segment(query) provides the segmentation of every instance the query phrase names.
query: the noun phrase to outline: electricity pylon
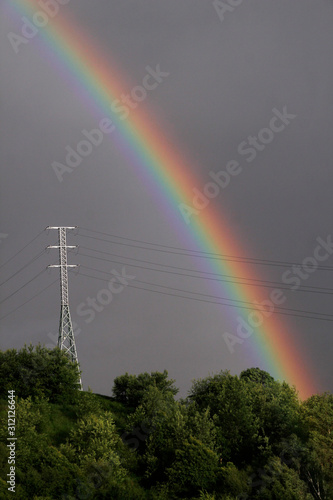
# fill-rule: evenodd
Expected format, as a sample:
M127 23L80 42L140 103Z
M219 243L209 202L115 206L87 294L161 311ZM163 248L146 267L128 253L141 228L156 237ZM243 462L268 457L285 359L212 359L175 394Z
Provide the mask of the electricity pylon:
M66 245L66 234L67 230L73 230L77 227L58 227L48 226L46 230L54 229L58 229L59 245L51 245L46 248L51 249L59 248L59 264L49 265L48 268L60 268L61 307L58 342L58 346L60 350L64 350L72 362L78 362L78 359L69 306L68 279L68 268L75 268L79 266L67 264L67 249L73 249L78 247L75 245ZM82 382L80 376L80 388L82 391Z

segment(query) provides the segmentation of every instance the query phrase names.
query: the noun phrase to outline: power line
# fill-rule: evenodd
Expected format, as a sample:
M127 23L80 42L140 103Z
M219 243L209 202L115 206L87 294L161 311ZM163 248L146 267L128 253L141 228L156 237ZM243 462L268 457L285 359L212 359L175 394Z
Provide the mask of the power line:
M216 276L216 278L206 276L199 276L188 274L181 272L165 271L149 267L136 265L129 263L100 258L93 255L89 255L80 252L80 255L84 257L90 257L94 259L106 261L112 263L117 263L138 268L182 276L229 283L242 284L249 286L254 286L258 287L271 288L275 285L279 287L279 289L286 290L290 290L290 287L284 287L281 283L267 280L261 280L237 276L227 275L209 272L199 271L192 269L158 263L130 257L125 257L120 255L93 249L88 247L80 246L80 248L91 251L111 256L119 257L138 262L147 263L152 265L185 271L188 271L203 274L207 274L211 276ZM329 295L333 294L333 289L313 286L300 286L296 291ZM237 281L217 278L217 277L221 277L238 279L243 281ZM243 283L246 281L252 281L255 283Z
M43 250L40 252L26 264L21 268L18 270L12 275L0 284L0 286L1 286L6 283L15 276L27 267L32 263L38 259L44 252L45 254L45 250Z
M41 232L36 235L38 236L36 236L28 243L15 254L9 259L4 263L1 266L0 264L0 268L1 268L11 261L13 259L18 255L26 248L38 238L44 231L43 229Z
M14 292L0 302L0 304L1 304L6 301L17 293L21 290L26 286L39 277L45 271L43 268L41 271L27 282Z
M192 253L166 250L136 245L106 240L104 239L86 235L81 235L81 237L87 238L95 240L123 246L128 247L137 248L147 250L152 250L157 252L177 255L181 255L189 257L209 259L216 260L221 260L229 262L243 263L247 264L256 265L264 265L268 266L279 267L294 266L301 267L301 264L297 263L289 262L270 261L255 259L249 259L237 257L232 258L222 255L218 256L200 255L196 255ZM333 267L327 266L319 266L315 270L322 271L332 271Z
M44 288L39 292L29 299L22 304L6 314L0 318L0 321L12 314L25 305L41 294L57 282L58 282L58 279L56 279L50 284Z
M135 279L135 282L150 286L154 286L178 292L199 295L204 297L217 299L221 300L225 300L229 302L243 303L244 304L251 305L254 309L259 310L265 311L264 307L260 308L260 304L256 304L252 302L242 300L234 299L229 299L225 297L221 297L202 293L185 290L167 286ZM301 310L282 307L277 307L277 309L282 310L290 311L291 312L308 313L308 311ZM113 276L113 274L102 270L95 269L85 266L80 266L91 271L92 271L110 275ZM322 313L312 312L310 313L312 314L331 317L333 318L333 315Z
M89 257L98 260L108 262L115 264L128 265L132 267L142 269L149 270L170 275L170 274L180 276L203 279L205 280L230 283L242 285L259 287L270 288L275 288L275 286L262 284L251 283L247 283L243 281L226 280L226 279L198 276L193 275L179 272L162 270L158 269L154 269L150 267L138 265L126 262L116 260L112 259L112 260L94 256L83 253L79 254L84 257ZM296 291L318 294L322 294L331 295L333 292L328 289L323 289L323 291L313 290L309 289L305 287L299 287ZM281 283L277 283L279 289L284 290L290 291L290 288L288 287L281 286ZM247 278L239 278L245 280Z
M214 304L236 308L250 310L254 310L253 307L244 306L232 304L228 304L218 301L214 301L185 296L166 292L155 290L148 289L146 288L128 284L127 287L159 294L196 301L206 303ZM308 315L300 314L289 313L277 310L274 309L274 313L287 316L298 317L308 319L320 320L322 321L333 322L333 317L327 317L327 318ZM94 276L88 275L84 273L79 273L79 275L105 282L105 279ZM317 314L322 314L320 313L314 313ZM186 293L191 293L190 291Z
M243 303L244 304L251 305L254 309L266 311L264 307L260 308L260 304L256 304L252 302L234 299L229 299L225 297L222 297L185 290L167 286L135 279L135 282L144 284L146 285L159 287L174 291L179 291L177 292L192 294L221 300L225 300L229 302ZM85 266L81 266L81 267L92 271L110 275L113 276L113 274L102 270L95 269ZM308 311L301 310L282 307L276 307L279 309L288 311L293 312L308 313ZM325 316L333 318L333 315L322 313L312 312L311 310L310 314Z
M268 265L280 267L291 266L297 266L301 268L302 264L288 261L281 261L264 259L248 258L244 257L220 254L176 247L159 244L126 238L84 228L79 228L86 231L100 234L115 238L141 243L145 245L157 246L162 248L152 248L125 243L118 242L81 234L82 237L119 245L166 253L181 255L200 258L204 258L229 261L263 265ZM326 270L333 271L333 266L318 266L316 270ZM170 250L163 250L163 248L170 249ZM178 251L169 251L171 250L176 250Z

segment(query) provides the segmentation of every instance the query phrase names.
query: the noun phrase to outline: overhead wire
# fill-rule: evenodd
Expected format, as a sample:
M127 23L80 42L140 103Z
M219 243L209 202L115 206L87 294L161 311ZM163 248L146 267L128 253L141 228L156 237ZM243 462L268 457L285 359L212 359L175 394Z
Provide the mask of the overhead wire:
M57 279L52 282L52 283L48 285L36 294L27 300L22 304L6 314L4 316L0 317L0 321L12 314L18 310L38 296L40 295L49 288L57 282L60 280L58 279Z
M15 291L12 293L7 297L1 301L0 300L0 304L4 303L6 301L16 294L25 287L36 279L44 272L45 272L45 269L42 269L40 272L23 285Z
M263 259L250 258L213 253L214 252L206 252L190 249L165 245L162 245L141 240L136 240L113 235L81 227L78 228L86 231L104 235L111 237L135 242L146 245L156 246L162 248L157 248L135 245L128 243L117 242L82 234L80 233L81 236L87 238L123 246L125 246L147 250L151 250L159 252L174 254L200 258L204 258L229 261L234 262L239 262L262 265L269 265L281 267L290 266L295 266L302 267L301 263ZM316 270L326 270L333 271L333 266L318 266ZM176 251L170 251L172 250L178 250ZM170 250L163 250L168 249Z
M6 283L11 279L18 274L27 267L38 259L41 255L45 253L45 249L40 252L34 257L26 264L23 266L13 274L0 284L0 286L1 286Z
M229 304L219 301L214 301L206 299L202 299L194 297L189 297L181 295L157 290L153 290L142 287L136 286L132 284L128 284L127 287L164 295L169 296L202 302L207 303L214 304L236 308L241 309L252 310L256 309L254 307L238 305L234 304ZM274 313L282 315L297 317L308 319L320 320L322 321L333 322L333 315L327 315L327 317L313 316L305 311L306 314L298 314L286 312L274 309ZM105 279L79 272L78 275L84 276L105 282ZM323 314L321 313L313 313L316 314ZM153 286L159 286L158 284ZM191 292L185 292L188 293L193 293Z
M192 294L221 300L225 300L229 302L243 303L244 304L250 305L255 309L265 311L265 307L258 307L258 304L252 302L236 299L230 299L225 297L221 297L203 293L190 291L153 283L148 282L140 280L135 278L136 283L163 288L174 291L179 291L177 292ZM89 270L94 272L98 272L110 275L114 277L113 273L106 272L103 270L94 269L87 266L81 266L81 267ZM277 309L279 309L293 312L308 313L308 311L299 310L295 309L287 308L278 306ZM324 313L319 313L311 311L310 314L332 317L333 320L333 315L328 314Z
M276 285L283 290L290 290L290 287L284 287L282 283L266 280L261 280L236 276L207 272L198 271L193 269L186 268L153 262L145 260L122 256L120 255L93 249L85 246L80 246L79 253L79 255L118 264L127 265L141 269L150 270L162 273L177 275L187 277L231 283L258 287L271 288ZM181 272L166 271L149 267L136 265L131 263L122 262L114 260L106 259L92 255L88 255L80 251L82 249L87 250L106 255L118 257L137 262L145 263L167 268L193 272L203 274L208 274L209 276L198 276ZM298 286L297 291L330 295L333 294L333 289L321 287L309 286ZM226 279L221 279L222 277L227 278L235 278L230 280ZM241 280L243 281L235 281L234 279ZM248 282L253 281L254 283ZM213 278L212 276L217 276Z
M193 292L189 290L184 290L177 288L167 286L156 283L151 283L134 278L136 283L141 283L145 285L153 286L163 288L174 291L196 295L199 295L205 297L222 300L225 300L229 302L235 302L243 304L251 305L251 308L256 309L262 311L266 311L265 307L260 308L260 304L243 300L233 299L229 299L225 297L220 297L213 295L206 294L198 292ZM276 308L279 309L293 312L308 313L323 316L333 317L333 315L328 314L324 313L318 313L314 311L304 311L297 309L293 309L280 306ZM110 275L114 277L113 273L105 272L104 270L96 269L86 266L81 266L82 268Z
M267 280L259 280L196 270L172 265L153 262L146 260L123 256L83 246L82 249L106 255L118 257L136 262L140 262L160 267L177 270L173 271L148 267L126 262L94 256L80 252L81 256L107 262L116 263L142 269L187 277L204 279L251 286L272 288L272 285L276 285L283 290L290 290L289 286L284 288L280 283ZM141 243L168 249L164 250L160 248L148 248L127 243L119 243L81 234L81 236L97 240L120 245L157 251L173 254L179 254L194 257L222 259L253 264L275 265L279 266L292 265L301 265L289 262L242 258L233 256L225 256L208 252L202 252L164 245L157 244L134 239L121 237L83 228L82 230L137 243ZM151 292L203 302L253 310L266 310L258 308L258 304L254 303L186 290L136 279L136 283L161 288L175 292L184 293L192 296L190 297L168 292L164 292L128 284L129 287ZM281 307L276 307L274 313L328 321L333 321L333 315L328 314ZM310 293L333 294L333 290L328 288L300 286L297 290ZM4 284L40 257L46 251L43 250L3 282L0 285ZM26 286L39 277L45 271L43 270L7 297L0 302L1 304L13 296ZM41 235L42 231L0 267L1 268L13 259ZM1 318L2 319L11 314L41 293L58 280L56 280L23 304ZM80 266L91 271L109 274L102 270L91 268L87 266ZM184 273L178 271L187 271L208 276L202 276ZM105 279L80 273L84 276L105 281ZM331 266L321 266L321 270L333 270ZM233 280L223 279L221 278L234 278ZM229 304L235 301L239 304ZM210 299L219 299L216 302ZM237 279L243 281L233 281Z
M7 264L23 251L26 248L36 240L45 230L44 228L40 233L36 234L38 235L36 236L23 247L11 257L5 262L4 263L0 265L0 269L1 268Z

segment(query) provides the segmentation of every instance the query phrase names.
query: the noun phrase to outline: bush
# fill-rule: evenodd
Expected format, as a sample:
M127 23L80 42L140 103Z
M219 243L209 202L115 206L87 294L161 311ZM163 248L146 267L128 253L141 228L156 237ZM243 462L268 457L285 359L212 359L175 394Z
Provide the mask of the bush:
M17 397L26 398L30 396L34 398L39 397L45 397L51 402L74 402L79 388L79 374L78 365L71 362L64 351L61 351L58 347L53 349L47 349L39 344L34 348L32 345L26 346L20 350L12 349L5 351L0 351L0 378L2 382L0 389L0 397L7 398L8 390L14 390Z

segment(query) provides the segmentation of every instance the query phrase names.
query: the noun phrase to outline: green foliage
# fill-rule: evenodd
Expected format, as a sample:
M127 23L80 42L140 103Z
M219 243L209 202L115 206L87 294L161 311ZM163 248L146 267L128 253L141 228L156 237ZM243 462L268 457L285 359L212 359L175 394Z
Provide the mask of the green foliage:
M187 428L191 435L196 436L200 436L200 440L209 448L215 451L217 446L217 430L214 422L210 415L210 410L208 408L200 412L196 406L193 404L186 407L187 411Z
M76 414L77 418L82 418L90 414L99 414L102 409L99 399L93 394L90 388L87 392L82 391L78 393L76 403Z
M97 491L96 490L91 498L102 500L147 500L151 498L145 489L139 485L138 481L134 478L127 477L120 483L119 481L112 479L108 482L106 482L99 487Z
M163 394L155 387L150 387L143 399L141 404L137 409L134 414L129 417L129 428L130 433L125 438L125 442L134 449L138 449L142 455L141 460L145 477L150 478L151 483L165 480L166 476L166 469L171 465L175 455L175 450L180 443L184 440L186 436L184 408L174 400L172 393Z
M249 477L248 473L244 470L239 470L233 463L229 462L222 467L218 475L217 487L217 491L224 493L225 496L231 494L235 498L247 498L247 493L251 492L250 491L249 482Z
M131 375L126 372L126 374L118 377L114 380L114 385L112 390L115 400L131 408L135 408L140 404L145 393L150 387L155 387L163 393L169 392L174 395L178 394L178 389L174 387L174 380L168 380L168 373L165 369L164 372L153 372L150 374L146 372L138 375Z
M46 424L49 420L49 413L52 407L46 400L36 398L34 402L30 396L26 400L18 399L16 405L16 418L17 422L16 431L17 442L16 453L16 477L18 498L33 498L36 493L42 496L53 498L60 498L63 493L73 490L73 477L77 477L80 473L79 468L65 457L57 448L52 445L50 437L46 431ZM5 440L5 427L1 425L1 441ZM24 492L20 492L24 484ZM6 469L5 463L2 470Z
M333 396L329 394L315 395L301 403L294 388L285 383L276 382L269 374L257 368L246 369L238 378L225 371L195 382L187 399L175 401L174 380L168 380L167 372L122 376L115 379L114 398L77 390L78 371L58 349L50 351L39 346L34 350L31 346L18 352L11 350L0 354L0 373L3 377L2 395L7 396L7 388L16 390L16 487L15 498L25 500L110 500L246 500L319 500L333 500ZM0 402L0 498L6 500L14 496L7 488L8 458L7 399ZM59 383L58 393L54 388Z
M272 382L265 384L250 381L246 383L246 388L248 395L248 400L252 413L256 415L258 423L258 431L261 438L267 442L273 453L276 451L276 448L282 440L293 434L300 434L301 430L301 423L300 406L296 391L285 383Z
M157 498L181 498L196 494L203 488L211 488L215 481L219 465L219 457L215 451L216 433L215 425L209 415L209 411L199 412L194 404L186 405L175 401L171 393L163 393L155 387L151 387L144 396L141 404L129 418L129 427L132 431L127 437L128 441L134 444L134 435L137 436L137 448L140 454L140 472L146 480L144 484L157 487L158 494ZM166 482L168 486L166 490L161 486ZM146 437L140 443L139 436Z
M276 382L269 374L256 368L243 371L240 377L231 376L229 372L224 372L202 380L195 381L189 395L189 400L196 403L201 410L209 407L218 431L218 444L224 460L232 462L239 466L252 463L258 466L263 463L275 452L282 440L293 434L301 433L301 425L300 406L296 391L285 383Z
M15 390L16 396L27 398L28 396L37 397L45 397L52 402L72 402L75 398L78 392L79 376L78 366L70 361L65 353L58 348L48 349L38 344L35 348L31 345L25 346L21 350L11 349L4 352L0 350L0 378L2 382L0 390L0 398L6 398L9 390Z
M255 500L275 500L279 499L290 500L310 500L313 498L309 491L307 486L300 478L296 471L288 467L280 461L278 457L273 457L265 467L252 477L252 488L251 497Z
M274 378L267 372L262 370L257 367L258 368L250 368L240 373L240 379L245 381L248 382L254 382L256 383L266 385L264 386L270 385L274 382Z
M333 394L325 393L320 395L315 395L311 397L303 403L302 408L303 414L307 421L310 431L319 433L324 436L331 437L333 440Z
M324 393L320 395L314 395L302 404L302 414L304 419L305 425L309 432L307 447L308 451L302 462L302 476L309 486L310 491L315 497L322 498L329 500L333 499L333 398L333 394Z
M259 435L259 428L257 415L251 409L251 405L249 400L248 389L245 382L241 381L237 376L231 376L229 372L221 372L220 374L201 380L195 381L189 395L189 400L197 404L201 411L210 408L211 414L216 416L215 422L218 428L218 445L224 460L233 462L238 465L246 463L250 460L257 451L258 447L262 444Z
M79 421L76 428L71 431L67 443L60 446L60 450L73 462L81 466L100 461L108 463L112 466L112 473L113 477L120 481L125 477L126 473L121 464L117 451L121 445L121 441L116 431L115 425L111 413L104 412L100 415L90 414Z
M48 446L48 441L44 433L41 432L43 422L43 418L48 409L48 405L47 401L43 400L32 401L31 397L25 400L19 399L16 404L16 419L17 423L15 436L20 444L17 448L16 453L17 460L22 471L27 470L30 466L31 460L38 464L40 460L40 451ZM5 442L8 435L7 431L6 420L2 420L0 428L0 433L1 441Z
M205 491L201 491L200 493L199 500L216 500L216 498L214 494L210 494Z
M190 435L188 440L185 440L175 452L175 458L171 466L167 471L169 483L172 490L183 495L193 495L198 493L202 488L212 490L216 481L216 477L218 472L218 464L219 458L217 454L206 446L198 439Z

